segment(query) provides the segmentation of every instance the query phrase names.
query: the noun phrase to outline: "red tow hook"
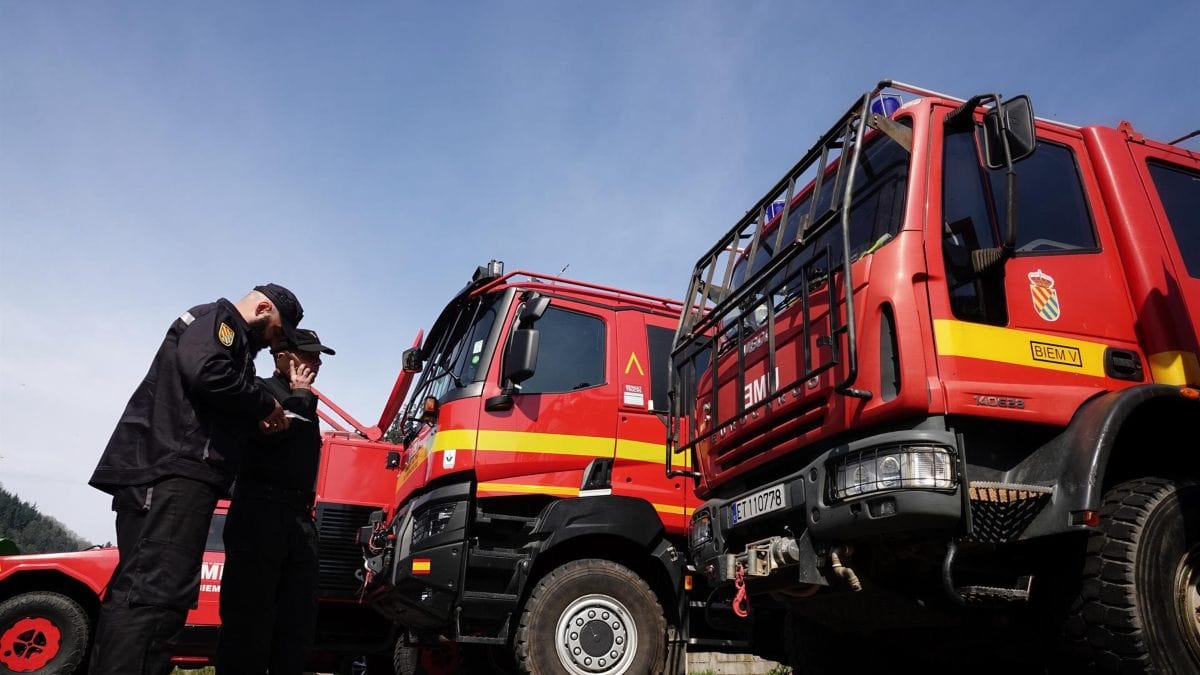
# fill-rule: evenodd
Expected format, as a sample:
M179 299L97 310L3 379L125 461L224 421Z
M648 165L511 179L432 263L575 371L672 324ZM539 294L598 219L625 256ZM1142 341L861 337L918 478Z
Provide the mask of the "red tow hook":
M750 613L750 607L748 598L745 587L745 569L742 563L737 563L734 582L736 593L732 603L732 610L739 618L747 618Z

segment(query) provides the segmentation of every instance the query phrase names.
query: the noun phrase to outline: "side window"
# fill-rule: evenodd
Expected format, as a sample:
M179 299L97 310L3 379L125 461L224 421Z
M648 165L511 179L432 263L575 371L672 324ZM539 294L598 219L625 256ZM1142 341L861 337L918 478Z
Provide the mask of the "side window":
M653 326L647 326L647 337L649 353L649 371L651 379L651 410L665 412L669 410L668 383L668 376L670 365L670 355L675 333L672 329Z
M1073 152L1068 147L1045 141L1039 141L1035 152L1015 166L1017 173L1017 254L1043 254L1068 251L1097 251L1098 247L1092 220ZM989 173L994 202L999 216L1005 202L1007 188L1005 170L994 170ZM1003 218L998 218L996 222L1003 228Z
M214 514L210 522L209 530L205 548L206 551L224 551L223 532L226 519L226 515L220 514Z
M1006 170L984 170L980 161L976 134L964 130L946 136L943 175L943 251L952 311L960 319L999 325L1008 323L1002 283L997 277L982 278L975 276L971 263L972 251L1000 245L1001 232L1005 225L1004 210L1007 198ZM1017 165L1017 256L1098 251L1096 235L1074 155L1069 147L1040 140L1036 151Z
M973 134L967 131L946 135L943 170L943 252L952 311L956 317L964 320L1003 325L1007 322L1007 313L1001 286L976 277L971 266L971 251L997 245L985 174L981 169Z
M1200 278L1200 174L1157 163L1149 163L1149 170L1173 232L1188 274L1194 278Z
M552 393L567 392L605 383L606 334L605 325L601 318L550 307L535 326L539 331L539 351L535 375L521 385L521 394Z

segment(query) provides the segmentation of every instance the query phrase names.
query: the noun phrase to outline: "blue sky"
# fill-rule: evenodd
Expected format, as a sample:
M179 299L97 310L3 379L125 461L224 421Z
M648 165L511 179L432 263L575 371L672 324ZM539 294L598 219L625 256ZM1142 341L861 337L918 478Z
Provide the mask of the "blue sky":
M186 308L272 281L292 287L306 308L306 323L336 348L317 384L361 420L375 420L399 366L401 352L478 265L497 257L509 266L569 276L669 296L682 295L693 262L797 160L853 98L886 77L962 96L988 91L1031 95L1038 116L1081 124L1115 124L1124 118L1152 137L1172 139L1200 126L1195 26L1200 25L1200 2L1165 2L847 3L838 2L72 3L0 2L0 482L94 541L113 539L108 502L85 481L170 321Z

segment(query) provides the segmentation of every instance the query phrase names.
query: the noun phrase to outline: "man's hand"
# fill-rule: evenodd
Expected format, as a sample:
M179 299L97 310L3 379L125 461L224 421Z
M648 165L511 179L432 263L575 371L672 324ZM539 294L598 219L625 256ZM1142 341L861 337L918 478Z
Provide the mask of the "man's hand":
M292 390L303 389L310 389L316 375L314 371L308 366L296 360L292 360L289 366L290 385Z
M265 418L259 422L260 429L266 433L276 433L287 428L289 424L289 419L285 417L284 410L277 400L271 413Z

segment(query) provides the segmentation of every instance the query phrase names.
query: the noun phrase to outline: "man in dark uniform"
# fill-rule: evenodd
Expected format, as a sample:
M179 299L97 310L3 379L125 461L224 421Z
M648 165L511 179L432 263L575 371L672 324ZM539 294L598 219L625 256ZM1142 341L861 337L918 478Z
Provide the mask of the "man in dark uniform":
M128 403L89 483L113 496L120 559L109 585L102 608L90 665L92 675L156 675L169 673L172 644L198 598L200 565L216 499L228 491L246 440L255 430L280 431L289 423L280 404L255 379L253 357L263 347L292 339L303 312L294 294L279 285L259 286L236 304L224 299L190 308L171 325L148 371Z
M317 536L311 515L321 447L316 397L310 387L321 366L321 353L333 355L334 350L322 345L315 331L298 329L294 348L273 350L276 362L274 377L258 380L293 416L288 430L256 438L239 471L224 531L225 559L220 600L221 629L216 668L220 675L248 674L299 675L304 671L306 656L314 637L318 605L318 577Z

